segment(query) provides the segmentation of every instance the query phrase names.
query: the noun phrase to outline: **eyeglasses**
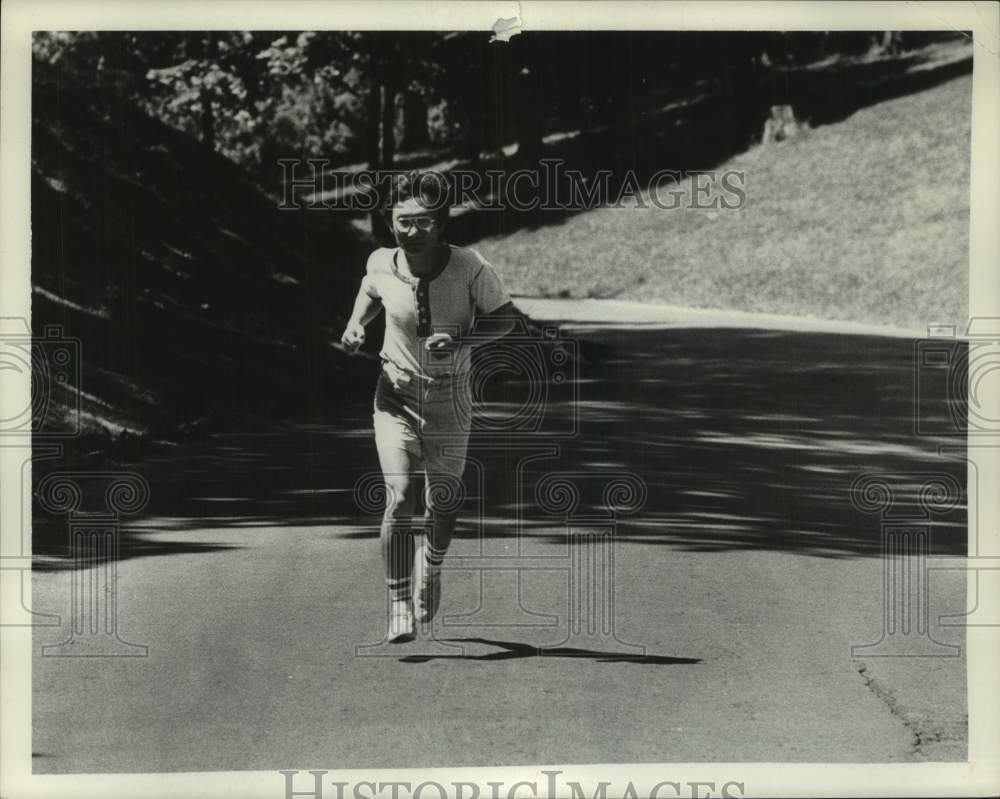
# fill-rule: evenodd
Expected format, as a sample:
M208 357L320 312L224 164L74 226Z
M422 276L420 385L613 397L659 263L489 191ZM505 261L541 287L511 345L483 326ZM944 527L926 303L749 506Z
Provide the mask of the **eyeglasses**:
M414 226L420 230L426 232L431 230L436 224L436 219L432 216L421 216L417 217L398 218L395 222L396 228L405 231L411 230Z

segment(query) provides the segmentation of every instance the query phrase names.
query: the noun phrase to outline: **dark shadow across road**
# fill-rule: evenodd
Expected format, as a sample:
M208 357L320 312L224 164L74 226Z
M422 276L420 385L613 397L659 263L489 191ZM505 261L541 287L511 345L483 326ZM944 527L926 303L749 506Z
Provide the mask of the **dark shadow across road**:
M550 382L537 405L537 429L524 436L477 429L470 442L466 500L457 538L489 540L523 535L524 544L564 542L568 515L548 512L539 504L538 483L554 473L572 473L580 491L573 516L608 516L602 491L608 474L629 472L641 479L647 496L640 512L617 517L617 541L691 551L776 550L829 558L881 555L881 516L852 504L851 483L864 473L885 476L893 493L893 513L929 523L933 553L960 555L966 551L966 473L963 405L950 398L948 369L916 367L918 342L904 338L748 329L593 329L567 336L581 354L572 379L560 387ZM376 540L379 517L377 508L359 509L353 488L361 477L379 474L371 427L371 378L359 385L357 399L328 408L311 418L254 430L239 430L148 452L141 461L118 467L140 472L151 484L151 503L141 518L123 520L121 558L210 550L215 545L191 540L191 532L210 529L285 528L291 547L299 527L329 526L331 536ZM531 383L515 370L483 383L485 413L515 413L531 394ZM68 566L66 520L35 510L34 550ZM926 514L920 504L921 486L932 476L951 480L961 493L951 510ZM947 341L934 344L949 361L960 361L966 345ZM555 455L521 464L540 445L554 448ZM36 463L35 480L54 466L51 461Z

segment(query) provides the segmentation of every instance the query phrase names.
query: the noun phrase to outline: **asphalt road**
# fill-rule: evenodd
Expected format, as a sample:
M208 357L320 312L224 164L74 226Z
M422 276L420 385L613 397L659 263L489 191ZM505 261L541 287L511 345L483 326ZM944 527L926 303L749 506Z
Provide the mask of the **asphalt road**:
M580 393L548 397L557 411L545 436L474 436L465 510L445 575L443 606L433 627L411 644L385 646L377 514L352 489L377 469L365 398L325 419L268 431L237 431L153 453L137 469L151 485L150 506L125 526L117 569L118 636L141 651L83 631L74 647L141 657L43 657L40 647L67 639L72 589L85 590L84 607L103 607L103 572L55 561L33 579L33 609L63 615L65 626L35 630L33 681L35 771L42 773L235 770L688 761L894 762L965 759L965 649L946 657L880 658L850 651L882 638L884 597L881 519L851 504L850 485L859 474L884 474L899 483L903 513L914 510L912 473L945 473L964 481L961 462L936 454L940 441L913 433L912 342L904 338L732 328L661 331L590 329L572 334L582 353L566 386ZM929 581L929 635L942 644L962 645L961 627L940 627L937 616L961 610L966 593L960 573L940 571ZM931 514L931 563L963 552L966 517L961 503L949 513ZM607 501L606 486L626 474L640 481L643 496ZM580 500L571 507L538 488L560 477L575 484ZM901 569L921 566L912 555L895 562ZM520 397L515 375L507 404Z

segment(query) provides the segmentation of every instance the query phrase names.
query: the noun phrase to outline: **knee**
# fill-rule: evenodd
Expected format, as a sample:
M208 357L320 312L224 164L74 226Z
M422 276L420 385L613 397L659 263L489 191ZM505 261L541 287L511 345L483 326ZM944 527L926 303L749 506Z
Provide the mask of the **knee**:
M386 504L383 519L387 521L396 521L413 515L414 500L409 480L386 480Z
M448 522L458 517L458 510L451 508L443 509L432 507L426 507L423 516L424 523L429 525L434 524Z
M464 484L460 477L448 475L438 475L428 485L425 497L425 503L427 510L425 516L429 518L444 518L451 517L456 515L466 499Z

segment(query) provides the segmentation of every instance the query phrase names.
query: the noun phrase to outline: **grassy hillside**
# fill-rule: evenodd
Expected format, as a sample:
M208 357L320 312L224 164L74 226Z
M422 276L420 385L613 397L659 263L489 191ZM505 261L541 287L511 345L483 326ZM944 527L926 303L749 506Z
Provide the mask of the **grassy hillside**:
M186 426L238 414L279 414L330 401L350 385L349 375L359 367L328 345L339 333L369 248L332 213L280 211L243 172L222 157L203 152L198 143L148 117L104 87L68 84L66 76L36 63L32 102L32 323L36 335L53 323L82 342L82 379L64 386L56 385L45 429L65 428L79 403L84 431L171 434Z
M968 252L971 77L961 77L924 91L864 108L840 122L817 127L803 137L767 146L758 146L725 162L719 169L744 170L749 203L739 211L598 209L570 217L561 225L519 230L506 237L482 240L477 246L495 263L514 292L531 296L614 297L695 307L782 313L887 324L923 329L929 322L964 325L968 311ZM690 197L690 180L681 183Z

